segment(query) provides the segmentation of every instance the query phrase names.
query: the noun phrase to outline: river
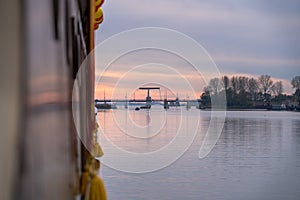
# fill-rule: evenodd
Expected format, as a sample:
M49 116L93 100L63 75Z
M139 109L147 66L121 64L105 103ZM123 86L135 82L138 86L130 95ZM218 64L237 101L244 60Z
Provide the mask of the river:
M129 110L120 109L103 112L98 112L98 120L105 135L116 145L128 151L139 153L151 152L161 148L173 140L183 118L187 118L187 121L199 120L199 125L196 136L192 144L184 154L175 162L164 168L153 172L138 174L121 172L104 165L102 167L102 172L109 200L154 200L175 200L179 199L192 200L251 200L255 199L286 200L300 200L300 113L280 111L227 111L223 130L213 150L203 160L198 157L200 147L208 128L211 117L210 111L200 110L193 108L189 110L173 108L165 112L162 108L154 107L149 113L145 110L135 111L133 107ZM148 138L136 138L124 133L135 131L130 122L139 127L144 127L150 134ZM163 127L158 130L154 130L163 121ZM157 133L152 135L153 130Z

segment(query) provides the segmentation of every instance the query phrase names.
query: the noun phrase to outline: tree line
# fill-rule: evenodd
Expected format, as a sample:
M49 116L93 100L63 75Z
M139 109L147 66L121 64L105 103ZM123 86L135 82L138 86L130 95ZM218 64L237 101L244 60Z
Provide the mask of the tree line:
M284 104L287 106L294 108L298 107L300 104L300 76L296 76L291 79L291 84L295 91L292 95L284 94L284 90L282 81L278 81L274 82L270 75L262 75L257 78L242 76L231 76L233 77L224 76L220 78L212 78L209 82L208 86L205 87L203 92L201 96L202 105L208 107L210 106L211 99L219 95L226 95L227 107L238 108L265 108L272 105L277 104Z

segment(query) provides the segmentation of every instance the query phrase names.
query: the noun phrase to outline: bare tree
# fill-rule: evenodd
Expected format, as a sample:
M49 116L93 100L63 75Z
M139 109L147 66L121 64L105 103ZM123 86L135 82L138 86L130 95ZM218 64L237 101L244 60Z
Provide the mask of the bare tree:
M300 89L300 76L295 76L291 81L291 83L294 89L295 88L296 90Z
M253 101L255 98L256 93L258 93L259 85L256 79L252 78L251 77L248 81L247 85L249 93L251 94L252 98Z
M283 86L282 81L277 81L279 82L275 82L271 87L271 90L274 95L277 96L281 95L283 92Z
M291 83L294 89L295 88L296 90L294 94L296 98L297 100L298 98L298 106L300 106L300 76L296 76L292 79Z
M248 78L243 76L239 76L241 77L238 77L238 86L237 86L239 93L242 93L246 92L247 88L247 86Z
M205 86L207 87L204 87L203 91L204 89L204 93L209 94L210 94L210 93L212 90L210 86Z
M209 85L210 90L212 94L218 94L224 87L222 81L221 82L219 78L214 78L210 80Z
M225 91L227 91L227 90L229 87L229 78L227 76L223 76L222 78L224 86Z
M261 75L258 79L258 80L260 87L260 88L264 93L265 94L269 93L272 85L273 83L273 82L270 76L268 75Z
M238 89L238 78L234 76L232 78L231 76L230 83L231 81L231 86L234 93L237 93Z

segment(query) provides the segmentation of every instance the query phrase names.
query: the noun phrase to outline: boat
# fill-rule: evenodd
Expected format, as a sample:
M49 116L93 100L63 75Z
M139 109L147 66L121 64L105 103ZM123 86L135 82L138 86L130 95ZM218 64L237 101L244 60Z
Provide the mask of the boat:
M95 104L95 107L98 109L111 109L111 105L109 104L103 103L105 104Z
M99 104L95 104L95 107L98 109L117 109L117 107L115 103L110 104L106 103L100 103L102 104L97 103Z
M140 106L140 109L150 109L151 107L151 105L147 105L143 106Z
M115 103L107 103L105 93L105 89L104 91L104 103L98 103L102 101L100 101L96 99L95 102L95 107L98 109L117 109L117 107Z

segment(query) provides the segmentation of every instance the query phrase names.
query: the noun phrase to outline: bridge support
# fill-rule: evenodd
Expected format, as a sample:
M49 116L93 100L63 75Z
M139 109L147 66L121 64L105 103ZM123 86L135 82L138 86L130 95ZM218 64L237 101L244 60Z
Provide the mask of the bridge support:
M143 90L147 90L146 104L145 108L148 109L152 108L151 107L151 105L152 99L150 95L150 90L153 90L158 89L159 91L160 87L141 87L138 89Z

